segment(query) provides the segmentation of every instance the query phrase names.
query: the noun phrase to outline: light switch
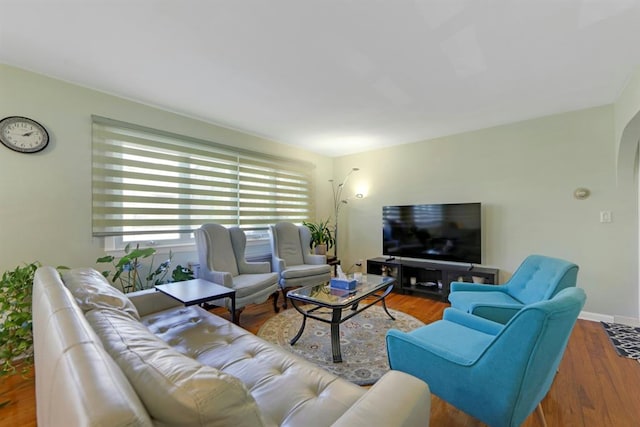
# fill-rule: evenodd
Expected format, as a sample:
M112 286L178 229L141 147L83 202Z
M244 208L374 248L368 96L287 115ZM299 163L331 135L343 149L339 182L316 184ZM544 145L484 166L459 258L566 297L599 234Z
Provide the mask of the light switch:
M601 211L600 214L600 222L603 223L611 223L612 221L612 215L611 211Z

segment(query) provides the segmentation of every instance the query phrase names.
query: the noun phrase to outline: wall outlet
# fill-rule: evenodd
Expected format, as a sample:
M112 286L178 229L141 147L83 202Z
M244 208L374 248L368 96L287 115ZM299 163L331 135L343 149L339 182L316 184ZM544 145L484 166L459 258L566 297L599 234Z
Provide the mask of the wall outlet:
M612 221L612 215L611 211L601 211L600 214L600 222L603 223L611 223Z

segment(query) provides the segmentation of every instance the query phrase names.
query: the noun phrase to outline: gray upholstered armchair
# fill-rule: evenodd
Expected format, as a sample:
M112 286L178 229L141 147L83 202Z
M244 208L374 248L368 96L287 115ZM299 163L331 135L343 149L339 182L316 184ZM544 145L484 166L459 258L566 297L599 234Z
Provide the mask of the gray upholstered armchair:
M272 272L268 262L247 262L245 258L246 237L243 230L237 227L227 228L218 224L204 224L195 234L200 266L200 278L231 288L236 290L236 317L234 321L238 320L242 309L248 304L265 302L272 293L277 298L278 282L279 274Z
M310 253L310 243L311 237L309 229L305 226L300 226L286 222L281 222L270 226L270 230L272 254L272 270L279 274L279 283L284 299L283 307L287 308L286 288L296 287L320 283L329 280L331 276L331 267L326 263L326 255L315 255ZM277 294L274 300L274 307L277 312Z

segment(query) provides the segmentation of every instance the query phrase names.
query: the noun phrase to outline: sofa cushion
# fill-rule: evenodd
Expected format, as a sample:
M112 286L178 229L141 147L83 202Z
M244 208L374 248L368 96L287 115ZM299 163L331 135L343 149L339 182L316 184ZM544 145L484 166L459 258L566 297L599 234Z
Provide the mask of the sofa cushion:
M263 422L256 403L240 380L209 366L205 366L193 359L178 352L152 333L143 325L126 314L113 310L93 310L86 314L87 319L103 342L106 349L126 375L150 414L161 426L262 426Z
M79 306L85 313L93 309L106 308L116 309L126 313L139 321L140 317L136 308L133 304L122 292L111 285L103 275L94 269L86 268L81 268L63 271L62 276L65 286L70 290Z
M343 379L279 347L267 342L242 328L197 306L170 309L143 317L142 321L151 331L178 351L197 360L202 364L213 367L240 379L249 390L260 408L263 419L268 426L329 426L337 420L366 393L366 389Z
M233 286L236 291L236 299L254 295L268 288L269 286L277 284L277 273L262 273L260 274L241 274L233 278Z

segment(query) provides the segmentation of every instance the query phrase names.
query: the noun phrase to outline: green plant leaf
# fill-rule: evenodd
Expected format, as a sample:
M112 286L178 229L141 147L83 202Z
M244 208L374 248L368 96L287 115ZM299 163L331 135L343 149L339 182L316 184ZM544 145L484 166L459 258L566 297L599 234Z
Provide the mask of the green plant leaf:
M133 250L129 244L124 248L124 255L118 259L109 255L98 258L97 262L111 262L116 269L112 272L108 270L103 271L103 275L110 280L112 284L126 292L145 289L149 288L156 284L165 283L170 270L170 265L174 254L169 250L169 257L156 266L155 261L156 248L141 248L137 244ZM113 273L111 278L108 276Z
M177 265L173 271L172 274L172 280L175 282L190 280L194 279L194 275L192 270L186 267L180 266L182 265Z
M328 249L334 246L335 242L333 235L329 226L329 219L315 223L303 221L303 225L309 228L311 236L310 247L311 248L318 245L326 244Z
M139 248L132 250L129 256L129 257L133 259L138 258L145 258L155 254L156 250L153 248L149 248L137 249Z
M96 263L109 263L114 261L115 257L111 255L107 255L99 258L96 261Z
M3 272L0 286L0 313L4 314L0 318L0 376L16 372L18 365L22 365L25 370L33 363L33 349L31 301L34 274L41 263L35 262L16 267L14 270Z

